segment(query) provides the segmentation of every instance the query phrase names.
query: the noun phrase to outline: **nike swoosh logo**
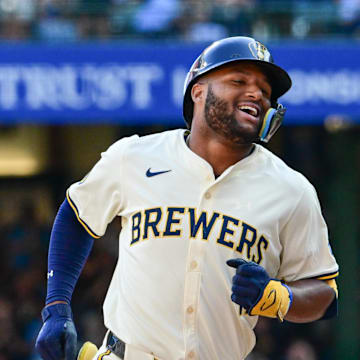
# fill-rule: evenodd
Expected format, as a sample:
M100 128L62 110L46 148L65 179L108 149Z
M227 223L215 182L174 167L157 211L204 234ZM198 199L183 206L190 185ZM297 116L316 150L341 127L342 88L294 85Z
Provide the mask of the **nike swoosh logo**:
M265 311L275 304L276 300L276 290L274 289L272 290L271 290L267 298L265 303L263 303L260 309L261 311ZM270 298L273 297L272 299Z
M149 168L146 172L146 176L148 177L152 177L158 175L172 171L171 170L171 169L169 170L154 172L151 171L151 168Z

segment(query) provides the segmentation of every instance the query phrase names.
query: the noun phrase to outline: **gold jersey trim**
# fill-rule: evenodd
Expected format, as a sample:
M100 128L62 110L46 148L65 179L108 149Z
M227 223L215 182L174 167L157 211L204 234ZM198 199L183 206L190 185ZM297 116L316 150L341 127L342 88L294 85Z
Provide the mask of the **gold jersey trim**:
M87 224L80 218L78 210L76 206L71 199L69 195L69 194L68 190L66 193L66 197L77 218L77 219L84 228L92 237L97 239L101 237L99 236L93 232Z
M318 277L316 277L316 279L321 280L330 280L335 278L338 277L339 273L340 272L336 272L334 273Z
M107 351L101 354L97 357L97 360L101 360L105 357L104 356L110 355L112 353L110 352L112 351L108 350Z

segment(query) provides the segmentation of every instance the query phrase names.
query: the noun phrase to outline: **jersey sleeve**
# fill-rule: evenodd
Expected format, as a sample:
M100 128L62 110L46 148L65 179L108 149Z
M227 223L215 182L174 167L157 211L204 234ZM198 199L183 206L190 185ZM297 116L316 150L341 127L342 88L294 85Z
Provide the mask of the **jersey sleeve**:
M107 226L119 212L123 204L123 198L124 190L122 187L122 178L125 176L122 171L124 153L129 142L136 137L136 135L129 138L125 138L118 141L109 147L107 151L102 153L100 159L85 177L84 179L71 185L67 191L67 199L75 213L79 222L80 222L89 234L95 238L99 238L105 233Z
M337 277L338 273L338 265L332 252L328 236L328 229L322 214L320 204L314 187L309 182L306 186L300 199L291 213L288 220L282 229L280 235L280 240L283 247L281 255L281 263L277 278L286 281L292 281L309 278L315 278L323 280L329 280Z

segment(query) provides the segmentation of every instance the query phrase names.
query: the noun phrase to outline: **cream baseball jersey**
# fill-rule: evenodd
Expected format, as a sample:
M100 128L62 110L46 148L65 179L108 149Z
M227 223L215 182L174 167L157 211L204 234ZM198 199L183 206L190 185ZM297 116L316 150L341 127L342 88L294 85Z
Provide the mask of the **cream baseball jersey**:
M79 220L92 236L101 237L114 217L121 216L122 228L119 239L119 259L104 304L104 318L106 327L124 341L165 360L196 359L215 359L232 360L245 358L255 344L253 329L258 317L242 315L238 306L230 300L231 280L235 270L226 265L226 260L237 257L253 261L264 267L270 276L287 281L309 278L331 279L337 276L338 266L329 246L327 229L314 188L305 178L263 147L257 144L251 155L230 167L219 177L215 179L211 166L188 148L184 140L185 130L174 130L142 137L134 136L119 140L108 149L83 181L74 184L68 189L67 197Z

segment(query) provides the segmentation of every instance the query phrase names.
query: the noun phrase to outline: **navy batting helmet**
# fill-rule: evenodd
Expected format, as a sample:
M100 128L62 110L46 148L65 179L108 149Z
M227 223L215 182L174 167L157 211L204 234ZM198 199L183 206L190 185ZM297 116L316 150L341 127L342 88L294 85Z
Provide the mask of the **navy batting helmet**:
M268 77L272 90L272 95L271 102L272 106L276 111L280 110L276 100L291 88L291 80L287 72L279 66L275 65L272 57L269 51L264 45L252 38L248 37L236 36L238 37L231 37L216 41L206 48L195 61L191 67L186 77L184 85L183 114L185 121L190 129L193 113L193 103L191 95L191 90L193 85L199 77L209 72L229 63L234 62L250 61L256 63L264 72ZM286 110L280 105L281 113L273 113L281 116L281 120Z

